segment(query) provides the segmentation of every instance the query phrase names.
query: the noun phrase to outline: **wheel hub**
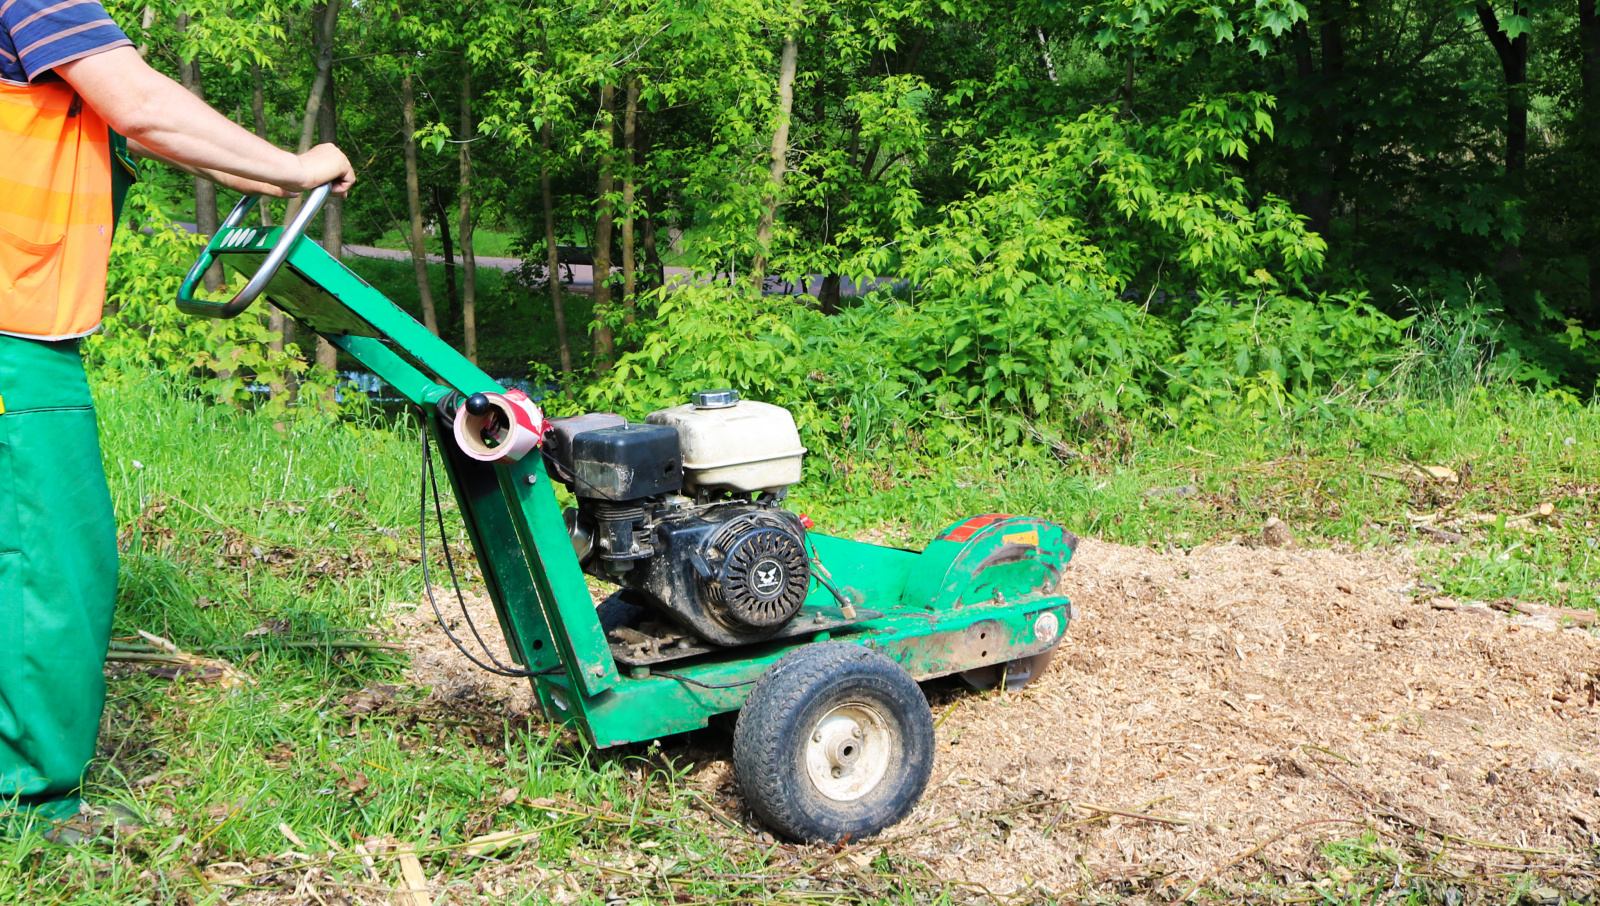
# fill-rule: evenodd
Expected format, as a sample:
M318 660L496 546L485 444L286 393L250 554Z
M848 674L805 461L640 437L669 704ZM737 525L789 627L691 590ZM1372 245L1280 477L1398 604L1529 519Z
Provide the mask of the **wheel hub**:
M871 792L886 775L891 755L892 741L888 723L875 707L864 703L854 702L839 705L829 711L817 722L806 746L806 768L809 779L823 796L838 801L853 801Z

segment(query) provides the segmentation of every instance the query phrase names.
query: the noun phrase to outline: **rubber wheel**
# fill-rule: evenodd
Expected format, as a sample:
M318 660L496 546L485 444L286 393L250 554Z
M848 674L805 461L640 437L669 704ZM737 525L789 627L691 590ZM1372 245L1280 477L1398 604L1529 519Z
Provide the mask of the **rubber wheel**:
M967 670L959 674L963 682L971 688L980 691L990 691L996 689L1004 676L1006 691L1013 691L1021 689L1045 673L1059 648L1059 642L1042 653L1002 663Z
M625 600L620 592L613 594L602 601L597 607L597 615L603 631L607 633L622 626L634 626L646 614L646 609Z
M733 748L735 776L748 804L771 829L796 842L832 842L864 839L906 818L920 798L932 773L935 739L931 709L917 684L901 666L880 653L849 642L825 642L803 646L780 659L760 677L737 720Z

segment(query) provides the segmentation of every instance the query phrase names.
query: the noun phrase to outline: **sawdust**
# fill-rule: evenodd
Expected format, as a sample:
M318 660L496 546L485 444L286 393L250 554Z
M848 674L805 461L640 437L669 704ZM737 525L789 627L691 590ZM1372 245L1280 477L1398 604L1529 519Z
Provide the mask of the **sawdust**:
M1372 829L1450 849L1450 858L1480 870L1506 870L1551 857L1517 850L1581 853L1600 843L1600 638L1543 616L1535 620L1418 595L1414 567L1406 551L1367 552L1222 546L1166 553L1084 539L1062 585L1078 611L1051 671L1021 692L978 694L946 679L925 685L939 725L936 772L916 812L876 841L890 853L923 861L936 876L996 891L1166 888L1169 899L1199 879L1226 887L1264 874L1293 885L1329 870L1321 845ZM512 714L533 706L525 681L489 676L466 662L437 628L427 602L398 614L414 656L409 678L443 701L467 695L501 701ZM727 739L701 734L666 742L664 753L696 764L689 781L727 814L749 818L732 780ZM471 595L468 609L503 661L505 652L486 597Z
M499 676L479 668L460 653L442 629L426 596L420 602L390 605L404 646L412 654L405 678L415 686L430 689L430 699L447 704L472 700L500 705L508 718L524 717L535 705L531 684L527 679ZM481 591L463 591L466 610L483 641L500 664L513 666L489 596ZM479 660L490 663L479 648L452 589L436 586L433 593L449 630Z
M1483 609L1440 610L1416 590L1408 555L1225 547L1167 553L1084 540L1062 585L1078 614L1050 672L1020 693L981 695L944 691L931 695L942 722L936 775L922 804L899 835L956 817L1042 802L956 834L933 832L906 840L904 848L947 874L1001 891L1036 885L1052 890L1141 878L1198 879L1238 872L1294 880L1328 867L1316 854L1318 841L1357 836L1361 828L1321 821L1363 822L1414 836L1420 827L1463 840L1572 853L1593 847L1600 824L1600 711L1596 703L1600 640L1581 630L1544 631ZM1148 812L1188 824L1119 817L1079 824L1096 813L1069 803ZM1458 845L1481 859L1515 863L1517 853ZM1246 866L1229 863L1285 831Z
M429 699L445 704L473 700L479 705L492 704L502 709L506 718L521 719L537 706L530 682L525 678L500 676L482 669L463 656L440 626L427 595L416 601L389 605L401 645L411 653L411 662L405 677L412 685L430 690ZM477 645L479 636L502 666L517 667L511 659L490 598L484 590L464 587L459 601L451 587L435 586L432 594L449 630L479 661L493 665ZM592 598L597 604L614 589L589 579ZM463 616L462 602L471 625Z

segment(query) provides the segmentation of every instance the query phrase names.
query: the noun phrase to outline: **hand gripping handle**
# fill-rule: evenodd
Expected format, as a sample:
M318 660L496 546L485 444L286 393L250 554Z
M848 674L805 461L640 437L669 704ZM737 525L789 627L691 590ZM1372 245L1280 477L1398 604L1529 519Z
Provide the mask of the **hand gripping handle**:
M194 288L213 262L212 248L209 244L186 276L177 296L180 309L212 317L230 319L244 312L272 280L309 223L319 211L331 190L331 182L312 189L295 217L282 231L277 241L258 270L234 298L226 304L209 303L193 299ZM219 228L212 242L237 225L259 200L259 196L245 196L236 205Z

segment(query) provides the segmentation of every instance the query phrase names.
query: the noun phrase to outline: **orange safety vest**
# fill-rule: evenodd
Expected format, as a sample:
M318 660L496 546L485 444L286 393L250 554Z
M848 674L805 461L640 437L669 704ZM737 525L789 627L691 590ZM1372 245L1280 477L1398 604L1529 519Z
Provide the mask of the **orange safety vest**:
M26 85L0 80L0 333L40 340L60 340L83 336L95 330L101 321L113 225L112 158L106 122L65 81Z

